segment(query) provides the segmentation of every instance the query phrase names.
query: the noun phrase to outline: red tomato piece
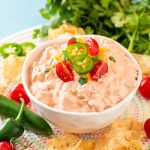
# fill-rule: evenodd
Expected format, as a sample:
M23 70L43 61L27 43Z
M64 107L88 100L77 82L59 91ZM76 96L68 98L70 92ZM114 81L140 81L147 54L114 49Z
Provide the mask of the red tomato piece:
M0 150L15 150L9 142L5 141L1 142L0 143Z
M85 41L87 42L85 42L88 48L89 52L90 55L93 56L98 55L99 51L99 46L96 40L92 38L90 38Z
M19 84L12 88L11 90L10 97L14 100L20 103L20 101L21 103L20 98L23 98L25 102L25 104L27 104L31 101L30 100L28 96L25 91L25 90L23 86L23 84L19 83Z
M57 75L62 81L67 82L74 80L74 76L70 63L66 62L59 62L56 66L56 73Z
M103 76L108 72L108 67L107 63L103 62L100 62L96 63L93 69L90 73L90 77L94 80L96 81Z
M77 39L74 37L70 39L69 40L67 44L68 45L74 44L77 43Z
M144 78L141 83L139 89L139 91L142 96L147 99L150 99L150 77L146 77L148 78Z
M148 137L150 138L150 118L146 120L144 124L144 129Z

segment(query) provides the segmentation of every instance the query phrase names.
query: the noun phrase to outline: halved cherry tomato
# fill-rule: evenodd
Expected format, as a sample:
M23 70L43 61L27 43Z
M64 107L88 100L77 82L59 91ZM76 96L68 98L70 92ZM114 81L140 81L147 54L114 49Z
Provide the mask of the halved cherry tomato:
M77 39L74 37L70 39L69 40L67 44L68 45L74 44L77 43Z
M144 124L144 129L148 137L150 138L150 118L146 120Z
M0 143L0 150L15 150L9 142L5 141L1 142Z
M31 101L30 100L28 96L25 91L24 86L23 88L23 84L19 83L19 84L12 88L11 90L10 97L14 100L20 103L21 103L20 98L23 98L25 102L25 104L27 104Z
M90 38L85 41L87 42L85 42L88 48L89 52L90 55L93 56L98 55L99 51L99 46L96 40L92 38Z
M74 76L70 63L63 61L65 62L59 62L56 66L56 73L57 75L62 81L67 82L74 80Z
M150 99L150 77L146 77L148 78L144 78L141 83L139 89L139 91L142 96L147 99Z
M96 63L93 69L90 73L90 77L94 80L96 81L108 72L108 67L107 63L103 62L99 62L97 63Z

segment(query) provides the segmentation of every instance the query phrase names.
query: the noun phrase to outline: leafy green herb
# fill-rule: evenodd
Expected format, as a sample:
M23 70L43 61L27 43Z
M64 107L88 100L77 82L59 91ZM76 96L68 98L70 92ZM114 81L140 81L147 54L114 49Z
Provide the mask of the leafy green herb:
M33 39L36 39L38 36L40 32L40 29L34 29L32 36Z
M90 0L47 0L45 8L42 8L40 12L44 18L49 20L49 27L55 28L64 23L69 23L76 26L84 28L87 34L95 34L107 36L112 38L118 41L132 52L150 55L150 5L149 0L94 0L88 1ZM48 32L47 33L48 29L42 29L39 34L41 38L46 37Z
M88 79L84 77L81 76L79 80L79 83L82 85L86 84L88 81Z
M42 29L36 29L33 31L32 38L35 39L39 37L42 38L42 39L47 37L48 35L48 33L49 25L44 25L40 28Z
M50 69L48 68L46 68L45 71L46 74L50 72Z
M92 59L98 62L100 62L101 61L98 55L94 56L93 55Z
M73 39L76 43L77 42L77 38L73 37Z
M115 58L112 56L110 56L109 59L114 62L116 62Z
M66 50L63 50L63 59L62 57L63 61L69 60L68 59L68 54Z
M43 25L41 29L40 36L42 38L44 38L48 36L48 32L49 26L47 25Z
M94 32L95 31L91 28L93 27L87 26L85 29L86 34L93 34Z

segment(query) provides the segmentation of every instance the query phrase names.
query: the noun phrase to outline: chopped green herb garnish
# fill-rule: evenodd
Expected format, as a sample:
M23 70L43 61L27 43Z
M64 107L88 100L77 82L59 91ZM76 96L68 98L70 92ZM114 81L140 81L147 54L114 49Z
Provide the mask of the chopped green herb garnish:
M48 68L46 68L45 71L46 74L50 72L50 69Z
M46 38L48 36L48 32L49 26L47 25L43 25L41 29L39 34L40 38Z
M94 56L93 55L92 59L98 62L100 62L101 61L98 55Z
M34 29L32 36L33 39L36 39L38 36L40 32L40 29Z
M48 35L48 33L49 25L44 25L39 29L34 29L33 31L32 38L35 39L39 37L43 39L47 37Z
M79 80L79 83L82 85L86 84L88 81L88 79L84 77L81 76Z
M73 39L76 43L77 42L77 38L73 37Z
M63 59L62 57L63 61L66 61L67 60L67 56L68 54L66 50L64 50L62 51L63 55Z
M112 56L110 56L109 59L114 62L116 62L115 58Z

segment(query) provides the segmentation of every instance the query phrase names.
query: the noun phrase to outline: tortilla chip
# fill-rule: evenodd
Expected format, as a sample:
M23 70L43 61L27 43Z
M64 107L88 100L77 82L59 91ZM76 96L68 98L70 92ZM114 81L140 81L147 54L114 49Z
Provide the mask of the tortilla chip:
M13 80L17 78L21 73L22 72L22 68L25 58L26 57L19 57L15 55L10 55L10 56L2 61L2 68L4 76L5 79L9 80Z
M94 150L95 144L94 142L96 141L88 141L82 140L78 137L72 134L68 133L64 133L64 134L57 137L49 140L48 143L50 146L49 150Z
M142 150L142 148L141 137L145 135L143 129L143 125L142 123L138 123L136 120L130 119L122 119L117 121L116 121L112 124L111 128L107 130L101 138L97 142L95 146L95 150Z
M150 75L150 56L146 55L137 54L133 54L133 55L139 64L141 68L143 74L146 75Z
M111 126L105 130L98 140L94 140L86 141L79 138L72 134L66 133L65 134L49 140L50 149L48 150L142 150L141 137L145 136L145 134L143 130L143 124L136 121L136 120L127 118L129 119L121 119L113 122Z
M65 150L69 149L73 147L79 142L79 140L81 139L76 136L72 134L68 133L64 133L64 134L57 137L49 140L48 143L49 146L50 144L50 150L52 149Z
M67 150L94 150L95 148L95 142L93 141L88 141L80 140L75 146Z
M13 55L9 56L9 57L5 59L1 58L0 61L0 94L2 94L6 96L8 96L10 92L10 90L12 86L13 85L17 82L20 81L21 77L22 68L25 58L26 57L20 57Z
M57 38L58 36L69 35L79 35L77 34L84 35L85 34L84 30L81 28L79 28L75 26L68 24L62 24L59 28L55 29L51 29L51 27L48 32L48 39L51 40Z

